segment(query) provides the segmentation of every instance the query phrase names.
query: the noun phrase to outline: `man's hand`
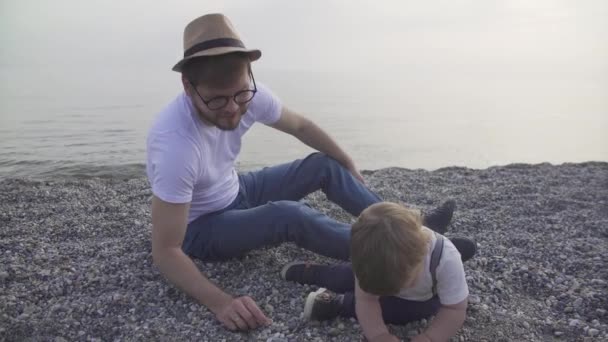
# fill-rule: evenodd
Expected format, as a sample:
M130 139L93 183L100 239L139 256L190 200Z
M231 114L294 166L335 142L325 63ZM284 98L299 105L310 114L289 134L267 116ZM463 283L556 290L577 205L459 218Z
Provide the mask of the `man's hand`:
M155 196L152 200L152 251L154 262L163 274L169 281L207 307L213 312L221 323L231 330L242 330L253 329L261 325L270 324L270 320L265 316L250 297L244 297L234 298L224 292L204 276L192 261L181 249L187 227L187 215L189 208L189 204L174 204L166 202Z
M363 177L352 162L347 165L345 165L345 166L350 173L358 180L363 184L365 184L365 181Z
M350 158L329 135L314 123L308 119L283 106L280 118L270 126L283 132L294 136L308 146L325 154L337 160L340 164L351 172L354 177L362 183L364 183L364 179L356 168Z
M254 329L260 326L270 325L272 321L266 317L256 304L253 299L247 296L232 298L216 311L214 311L218 320L226 327L231 330L245 330Z

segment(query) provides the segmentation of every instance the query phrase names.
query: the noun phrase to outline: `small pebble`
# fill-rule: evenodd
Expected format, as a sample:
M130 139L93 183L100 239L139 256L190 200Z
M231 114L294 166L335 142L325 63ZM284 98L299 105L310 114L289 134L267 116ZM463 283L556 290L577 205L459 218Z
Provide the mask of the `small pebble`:
M419 334L420 333L416 330L410 330L407 332L407 336L410 337L410 338L415 336Z
M470 295L468 301L469 299L469 303L474 304L479 304L481 301L480 297L477 295Z
M274 337L274 336L269 338L265 341L268 342L288 342L288 340L281 337Z

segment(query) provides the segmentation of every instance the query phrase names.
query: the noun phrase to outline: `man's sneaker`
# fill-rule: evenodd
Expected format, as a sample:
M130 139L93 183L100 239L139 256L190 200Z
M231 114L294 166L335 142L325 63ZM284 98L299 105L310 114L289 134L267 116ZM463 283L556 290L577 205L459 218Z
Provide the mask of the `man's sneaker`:
M466 238L459 237L449 238L449 239L454 245L457 249L461 255L462 263L472 258L475 254L477 249L476 244L473 240Z
M441 204L440 206L423 215L423 225L441 234L445 234L452 219L453 213L456 207L455 201L450 199Z
M314 280L317 279L315 272L322 265L315 264L313 263L296 261L286 264L282 269L280 275L283 280L296 282L302 284L314 284Z
M304 318L307 320L328 320L338 317L342 305L343 295L339 295L324 288L320 288L319 290L310 293L307 297L304 309Z

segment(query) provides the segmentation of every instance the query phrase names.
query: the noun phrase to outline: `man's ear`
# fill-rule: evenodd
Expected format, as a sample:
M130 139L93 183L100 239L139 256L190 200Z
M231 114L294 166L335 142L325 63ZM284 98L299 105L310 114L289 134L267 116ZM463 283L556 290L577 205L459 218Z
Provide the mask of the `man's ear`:
M181 79L182 83L185 93L189 96L191 96L192 88L190 87L192 87L190 83L184 75L183 73L181 76Z

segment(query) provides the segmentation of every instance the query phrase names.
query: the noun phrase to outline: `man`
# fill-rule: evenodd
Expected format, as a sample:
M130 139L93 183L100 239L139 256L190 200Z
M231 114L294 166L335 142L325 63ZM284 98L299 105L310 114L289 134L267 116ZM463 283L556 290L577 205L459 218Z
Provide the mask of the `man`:
M320 254L344 260L349 258L350 226L331 219L300 202L304 196L321 189L328 198L355 216L370 205L380 201L379 197L367 189L352 159L336 144L332 138L311 121L281 105L279 100L269 89L255 81L250 63L262 57L259 50L246 49L229 20L221 14L209 14L196 19L187 25L184 34L184 58L175 65L173 71L181 72L184 91L159 114L149 133L147 143L147 172L154 196L152 200L152 248L154 262L168 280L214 312L218 320L231 330L252 329L270 322L252 299L246 296L234 298L209 281L197 268L188 256L206 260L223 260L242 255L253 249L289 241ZM235 172L234 162L240 150L242 136L257 121L294 136L319 152L294 162L240 175ZM453 205L449 203L427 217L426 225L444 229L451 218Z

